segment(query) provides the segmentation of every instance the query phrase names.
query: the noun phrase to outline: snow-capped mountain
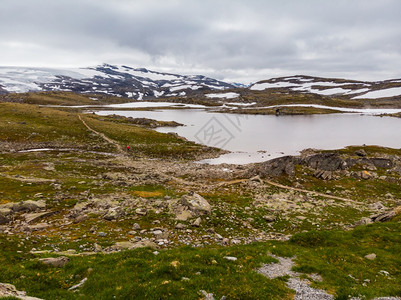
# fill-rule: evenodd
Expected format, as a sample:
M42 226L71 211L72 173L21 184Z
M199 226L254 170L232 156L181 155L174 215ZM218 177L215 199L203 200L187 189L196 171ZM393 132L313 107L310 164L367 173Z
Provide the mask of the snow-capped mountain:
M191 75L187 76L157 72L148 70L143 68L137 69L126 66L120 66L104 64L99 66L87 68L65 69L35 68L11 67L0 67L0 93L15 92L19 93L23 92L38 91L71 91L81 93L98 93L131 98L139 100L163 97L179 96L183 96L210 91L222 90L235 87L234 85L200 75Z
M401 79L397 79L372 82L359 81L340 79L334 79L305 76L300 75L298 76L275 78L258 82L248 87L252 91L282 91L288 93L307 93L330 97L332 96L353 99L372 99L392 97L396 97L401 96Z

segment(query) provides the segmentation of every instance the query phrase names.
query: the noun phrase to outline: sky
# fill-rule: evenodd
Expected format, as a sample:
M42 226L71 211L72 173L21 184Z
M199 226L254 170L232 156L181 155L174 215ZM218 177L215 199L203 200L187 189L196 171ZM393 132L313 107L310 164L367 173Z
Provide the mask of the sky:
M401 77L401 0L396 0L0 0L0 66L67 67L85 67L98 65L103 63L127 65L133 67L144 67L152 70L180 74L201 74L225 81L248 83L280 76L306 75L366 80L381 80Z

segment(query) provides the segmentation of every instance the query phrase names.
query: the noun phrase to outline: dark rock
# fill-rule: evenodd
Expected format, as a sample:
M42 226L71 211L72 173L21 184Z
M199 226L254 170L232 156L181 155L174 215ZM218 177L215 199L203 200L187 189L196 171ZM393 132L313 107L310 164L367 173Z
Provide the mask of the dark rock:
M366 151L364 149L360 149L355 151L355 155L362 157L366 157L367 155Z
M325 180L331 180L333 177L332 172L330 171L317 170L314 174L314 177L319 178Z
M289 156L284 156L254 165L248 172L249 177L258 175L262 177L269 176L279 176L285 174L285 175L294 176L295 172L295 165L298 161L297 157Z
M347 164L345 160L341 158L338 154L334 153L319 153L321 154L317 154L304 158L303 160L306 165L314 169L317 169L325 171L331 171L342 170L346 168Z
M389 221L395 217L397 215L395 211L393 210L388 212L378 214L376 215L371 216L371 220L374 222L384 222Z
M382 168L389 169L393 167L393 163L392 160L384 158L369 158L370 162L374 164L374 166L378 168Z

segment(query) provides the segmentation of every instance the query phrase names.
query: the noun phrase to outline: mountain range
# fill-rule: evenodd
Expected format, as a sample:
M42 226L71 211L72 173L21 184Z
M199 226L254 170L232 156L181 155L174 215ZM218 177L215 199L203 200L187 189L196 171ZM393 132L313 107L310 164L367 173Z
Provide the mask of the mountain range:
M298 94L304 94L319 98L362 99L395 98L399 100L401 96L401 79L394 79L374 82L327 78L300 75L294 76L275 78L260 81L249 86L226 82L200 75L180 75L153 71L143 68L134 68L122 65L103 64L95 67L68 69L60 69L21 67L0 67L0 93L17 93L47 91L70 91L85 94L104 94L141 100L174 97L200 97L212 99L241 99L243 95L255 95L266 94L271 95L286 94L291 95Z

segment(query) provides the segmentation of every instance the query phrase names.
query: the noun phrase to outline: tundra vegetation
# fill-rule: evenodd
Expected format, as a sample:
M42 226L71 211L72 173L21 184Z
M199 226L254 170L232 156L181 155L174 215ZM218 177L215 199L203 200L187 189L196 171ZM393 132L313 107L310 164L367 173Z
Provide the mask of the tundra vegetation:
M159 133L151 129L153 122L112 116L105 117L65 107L46 107L41 104L66 105L90 102L89 97L70 93L39 93L22 95L8 95L8 101L0 102L0 283L10 283L30 296L45 299L209 299L292 299L296 292L287 285L293 274L270 277L258 271L263 266L279 262L278 257L291 258L294 264L291 270L303 281L340 299L401 296L401 177L401 150L369 146L351 147L334 151L307 150L299 157L288 157L261 164L212 166L196 164L196 160L219 155L223 151L187 141L175 135ZM122 99L104 97L99 103L115 103Z

